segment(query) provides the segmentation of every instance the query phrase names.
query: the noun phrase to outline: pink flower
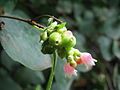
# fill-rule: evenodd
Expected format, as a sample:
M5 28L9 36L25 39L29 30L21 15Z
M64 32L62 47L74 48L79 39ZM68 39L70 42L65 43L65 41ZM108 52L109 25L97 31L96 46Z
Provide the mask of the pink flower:
M69 63L65 63L64 66L64 70L65 74L67 77L71 77L73 75L77 76L77 70L73 67L68 64Z
M95 61L96 62L98 61L93 58L92 57L90 53L88 53L84 52L86 53L81 53L80 59L81 61L87 68L95 65Z

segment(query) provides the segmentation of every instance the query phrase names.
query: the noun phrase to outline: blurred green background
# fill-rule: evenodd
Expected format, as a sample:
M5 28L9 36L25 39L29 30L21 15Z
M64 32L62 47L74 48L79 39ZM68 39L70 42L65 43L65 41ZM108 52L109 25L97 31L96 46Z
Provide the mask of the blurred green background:
M77 43L76 47L82 52L87 52L91 53L94 58L98 60L95 67L87 71L84 66L81 65L77 67L78 71L78 76L70 79L64 77L63 67L64 61L60 60L59 58L56 70L54 81L51 90L120 90L120 69L119 71L120 65L120 0L0 0L0 15L4 15L15 16L24 18L28 19L32 19L40 15L47 14L52 15L66 22L67 22L67 28L73 31L77 39ZM37 50L39 55L40 50L39 39L39 34L40 32L35 29L31 26L25 23L7 19L1 19L0 17L0 21L5 22L5 30L0 30L0 38L1 42L0 49L0 90L45 90L50 72L50 68L47 67L46 60L42 56L36 55ZM14 48L11 48L11 44L9 44L9 38L3 39L3 36L6 37L10 35L11 40L18 46L18 50L23 50L23 52L18 53L14 52ZM46 25L48 17L43 17L36 21L43 25ZM34 60L30 61L29 53L33 53L33 58L41 60L34 63ZM26 52L20 46L24 45L29 46L29 42L31 46ZM21 60L25 66L15 61L15 59ZM36 68L40 65L43 65L43 67ZM50 59L47 61L50 66ZM17 39L17 34L21 37ZM25 40L21 39L23 36ZM38 70L36 71L30 69L32 69ZM30 62L26 62L26 60L29 61ZM24 66L30 67L28 68ZM16 46L13 47L17 48Z

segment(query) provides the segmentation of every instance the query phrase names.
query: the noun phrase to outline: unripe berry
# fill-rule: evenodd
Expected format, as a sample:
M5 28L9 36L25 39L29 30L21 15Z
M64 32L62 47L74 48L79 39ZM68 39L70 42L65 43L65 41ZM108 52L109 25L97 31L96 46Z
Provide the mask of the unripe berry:
M44 41L47 40L48 36L47 37L47 32L46 31L42 33L41 32L40 39Z
M60 45L61 41L61 34L60 34L57 32L53 32L49 37L49 43L52 45L56 46Z
M76 43L76 39L73 35L71 31L67 31L63 33L62 36L62 41L61 45L64 47L69 47L67 48L74 47Z
M77 66L77 64L73 59L70 63L70 66L75 67Z

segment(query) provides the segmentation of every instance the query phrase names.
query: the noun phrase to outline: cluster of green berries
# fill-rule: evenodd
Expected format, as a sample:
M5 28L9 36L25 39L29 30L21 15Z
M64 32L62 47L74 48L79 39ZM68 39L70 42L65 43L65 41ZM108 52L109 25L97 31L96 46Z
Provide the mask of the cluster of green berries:
M56 50L58 54L58 56L62 58L62 59L65 58L67 59L67 61L71 66L76 67L77 64L75 60L77 60L77 56L80 56L80 53L78 49L73 48L76 44L76 39L74 35L73 35L71 31L67 30L66 26L65 28L66 23L57 24L56 20L55 22L53 22L53 18L49 18L48 23L48 25L45 29L44 27L44 31L45 32L41 33L40 38L41 43L42 41L42 48L41 50L43 54L51 54Z

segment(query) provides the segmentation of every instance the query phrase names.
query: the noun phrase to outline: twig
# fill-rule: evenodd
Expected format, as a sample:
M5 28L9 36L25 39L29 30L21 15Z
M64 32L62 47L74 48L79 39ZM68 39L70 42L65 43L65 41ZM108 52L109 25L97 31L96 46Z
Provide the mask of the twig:
M24 19L16 17L8 16L4 16L0 15L0 17L4 18L8 18L17 20L22 21L28 23L32 25L34 25L40 28L44 28L46 27L30 19Z
M34 18L31 20L36 20L44 16L49 17L54 19L60 23L62 23L64 22L59 19L53 16L49 15L45 14L47 15L41 15Z

